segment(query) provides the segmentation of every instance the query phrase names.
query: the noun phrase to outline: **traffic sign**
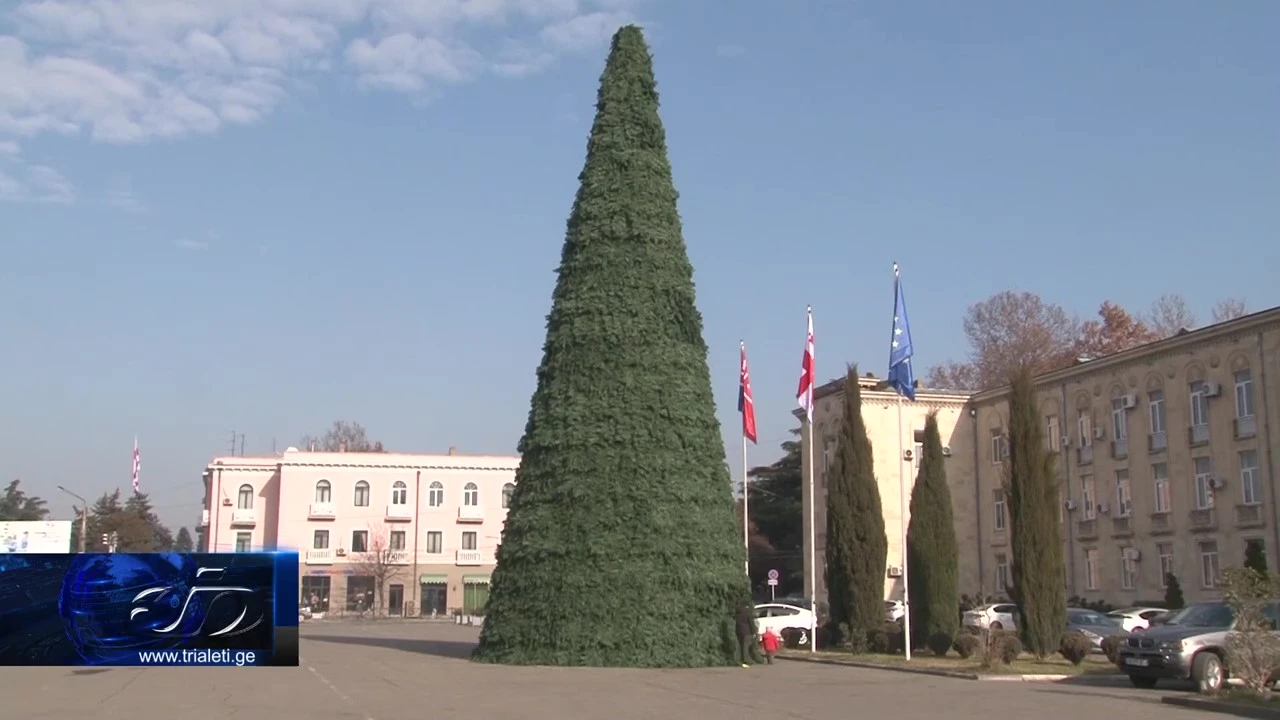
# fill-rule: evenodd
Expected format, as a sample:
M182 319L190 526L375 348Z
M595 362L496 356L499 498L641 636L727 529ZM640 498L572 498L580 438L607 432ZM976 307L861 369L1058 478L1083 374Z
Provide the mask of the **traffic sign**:
M776 584L776 581L779 579L780 575L779 571L776 569L769 569L767 576L770 581L774 581L770 584Z
M769 578L767 581L768 586L775 587L779 584L778 579L774 578Z

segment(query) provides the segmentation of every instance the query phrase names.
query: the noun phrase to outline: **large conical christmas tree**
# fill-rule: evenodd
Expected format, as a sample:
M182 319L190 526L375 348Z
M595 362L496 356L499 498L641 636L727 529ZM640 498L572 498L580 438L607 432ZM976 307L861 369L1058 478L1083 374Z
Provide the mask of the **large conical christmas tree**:
M541 363L525 433L518 448L522 458L495 569L476 660L512 664L674 667L722 665L734 663L732 633L725 637L735 605L750 601L742 546L711 387L701 316L696 308L691 265L684 245L649 51L639 27L624 27L615 35L598 93L597 111L564 244Z

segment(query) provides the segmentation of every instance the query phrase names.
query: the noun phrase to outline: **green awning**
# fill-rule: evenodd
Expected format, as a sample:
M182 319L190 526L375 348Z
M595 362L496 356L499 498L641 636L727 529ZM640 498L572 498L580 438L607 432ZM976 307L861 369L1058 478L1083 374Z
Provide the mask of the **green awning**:
M420 577L420 584L429 585L447 584L447 574L422 574Z
M490 584L490 575L465 575L463 578L463 584Z

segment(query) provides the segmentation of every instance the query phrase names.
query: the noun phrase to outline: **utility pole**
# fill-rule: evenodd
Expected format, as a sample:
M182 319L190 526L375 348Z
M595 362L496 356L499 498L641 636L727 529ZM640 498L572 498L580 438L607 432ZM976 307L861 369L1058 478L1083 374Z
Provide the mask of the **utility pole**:
M82 554L86 552L87 533L88 505L87 501L82 497L74 493L59 485L58 489L81 502L81 508L72 507L79 513L80 529L78 547L78 552Z
M241 433L240 438L240 450L239 455L244 458L245 453L244 449L245 441L245 435Z
M233 430L229 431L230 441L230 456L236 456L237 441L238 435L237 431Z

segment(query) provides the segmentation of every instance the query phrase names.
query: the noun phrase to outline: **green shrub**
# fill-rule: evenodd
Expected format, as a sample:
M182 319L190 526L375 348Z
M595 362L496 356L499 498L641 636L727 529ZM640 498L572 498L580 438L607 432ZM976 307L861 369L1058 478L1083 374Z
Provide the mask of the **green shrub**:
M952 636L946 633L938 632L929 636L926 641L926 645L936 656L941 657L946 656L952 646L953 640Z
M1004 664L1010 664L1017 660L1023 651L1023 646L1016 633L1008 632L1000 632L998 633L993 633L994 637L992 642L994 643L993 653Z
M1060 643L1059 654L1073 665L1078 666L1088 657L1092 650L1092 642L1080 632L1068 632L1063 635Z
M892 654L902 652L904 645L904 633L902 627L896 623L884 623L882 627L867 634L867 645L872 652L883 654Z
M1119 651L1125 641L1125 636L1117 634L1104 638L1101 643L1101 648L1109 661L1114 664L1119 664Z
M952 647L962 659L970 659L979 648L981 641L978 635L973 633L962 633L954 639Z

